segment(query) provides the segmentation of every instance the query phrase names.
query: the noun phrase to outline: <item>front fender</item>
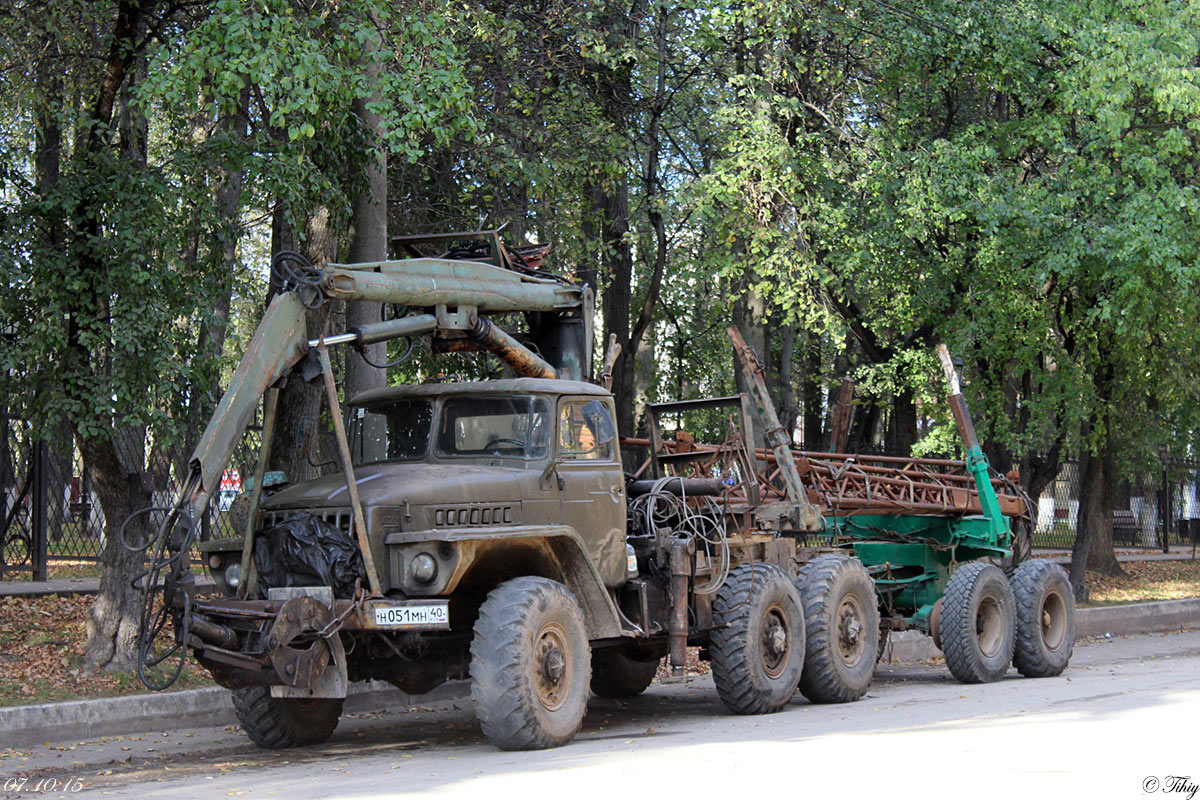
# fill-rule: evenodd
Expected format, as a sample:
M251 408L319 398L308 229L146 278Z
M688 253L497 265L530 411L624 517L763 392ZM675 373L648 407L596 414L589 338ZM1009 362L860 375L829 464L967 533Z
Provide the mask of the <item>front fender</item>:
M584 612L589 638L594 640L635 634L623 629L619 612L596 567L587 556L585 546L578 532L570 526L510 526L502 528L450 528L389 534L384 541L388 554L392 585L411 597L449 595L463 589L490 588L489 583L523 574L550 578L566 585L576 596ZM434 556L443 570L436 580L423 587L410 578L409 563L422 552Z

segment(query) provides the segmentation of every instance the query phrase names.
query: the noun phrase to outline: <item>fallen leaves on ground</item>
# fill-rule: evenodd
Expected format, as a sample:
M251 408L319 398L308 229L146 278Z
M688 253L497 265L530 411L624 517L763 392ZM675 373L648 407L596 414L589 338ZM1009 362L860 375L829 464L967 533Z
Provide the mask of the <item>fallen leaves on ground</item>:
M81 666L86 642L86 624L96 597L81 595L33 598L23 597L0 597L0 707L88 697L148 692L134 673L93 672ZM174 688L190 688L212 684L207 672L189 661Z
M1121 567L1128 574L1124 577L1102 575L1089 571L1086 578L1090 591L1090 605L1109 605L1175 599L1200 596L1200 561L1175 561L1136 561L1122 562Z

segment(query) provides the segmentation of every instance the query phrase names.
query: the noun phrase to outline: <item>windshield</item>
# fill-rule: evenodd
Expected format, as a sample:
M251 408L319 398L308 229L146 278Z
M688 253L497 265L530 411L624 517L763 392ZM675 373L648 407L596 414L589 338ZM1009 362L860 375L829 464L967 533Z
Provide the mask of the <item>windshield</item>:
M439 420L436 444L437 454L443 456L496 456L529 459L544 457L548 450L549 407L545 398L509 397L467 397L451 398L444 401Z
M388 461L409 461L422 459L428 450L433 411L431 402L423 399L403 399L366 407L357 407L352 410L349 435L352 463L356 465Z

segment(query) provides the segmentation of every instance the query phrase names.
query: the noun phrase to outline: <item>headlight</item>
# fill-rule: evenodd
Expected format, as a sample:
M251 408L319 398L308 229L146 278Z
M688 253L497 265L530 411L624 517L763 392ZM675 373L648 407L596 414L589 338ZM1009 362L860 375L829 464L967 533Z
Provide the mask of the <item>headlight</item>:
M236 588L240 585L241 573L240 564L236 563L227 568L224 574L226 581L231 588Z
M427 584L431 582L436 578L438 569L436 560L428 553L421 552L413 559L410 566L410 573L413 579L417 582Z

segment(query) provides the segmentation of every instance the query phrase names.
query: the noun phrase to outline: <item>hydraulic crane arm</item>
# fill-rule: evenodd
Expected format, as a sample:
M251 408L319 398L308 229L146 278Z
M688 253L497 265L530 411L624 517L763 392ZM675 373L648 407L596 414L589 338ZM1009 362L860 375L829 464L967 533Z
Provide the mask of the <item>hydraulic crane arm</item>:
M560 279L527 274L477 261L432 258L413 259L348 265L332 264L321 270L304 265L304 287L294 286L274 297L227 389L188 462L193 479L189 501L192 515L198 516L214 490L243 432L264 393L299 364L317 343L362 345L404 337L438 335L436 351L489 350L520 374L532 377L582 379L590 362L592 290ZM305 337L305 297L309 306L334 299L384 302L424 312L367 325L309 342ZM538 352L512 337L483 313L527 312L534 317L549 317L534 335Z

